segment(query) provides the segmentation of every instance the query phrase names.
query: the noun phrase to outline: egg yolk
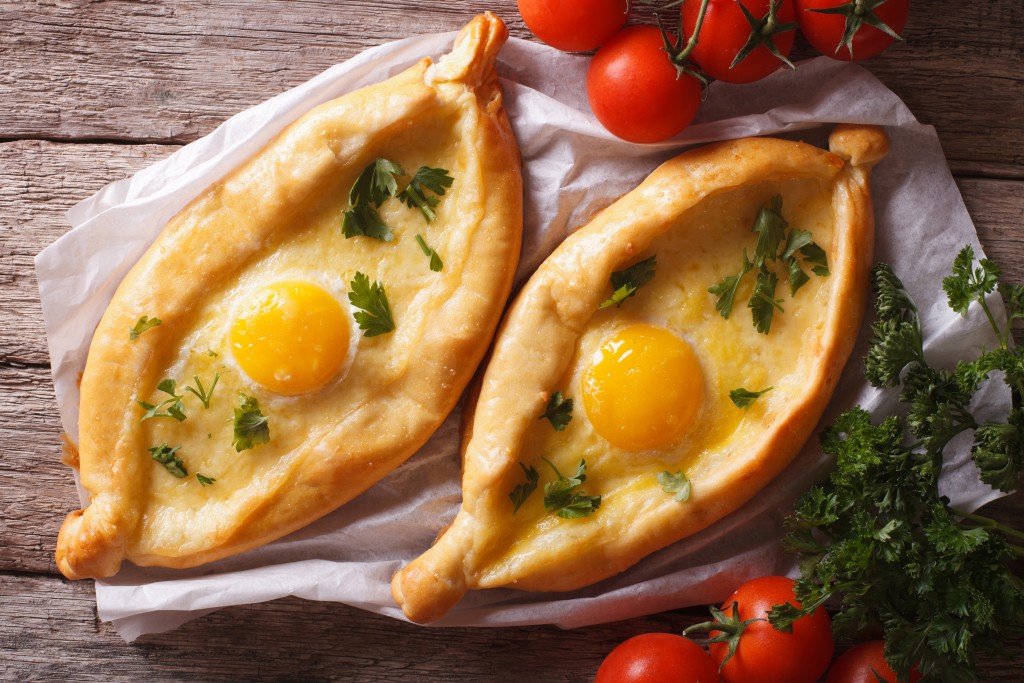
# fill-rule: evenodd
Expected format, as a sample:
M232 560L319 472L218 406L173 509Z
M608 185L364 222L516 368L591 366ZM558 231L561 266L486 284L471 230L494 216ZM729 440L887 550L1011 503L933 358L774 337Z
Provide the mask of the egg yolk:
M254 297L245 303L233 322L230 332L230 343L235 359L244 372L254 381L274 392L286 395L297 395L322 387L338 373L348 355L349 337L348 316L335 298L318 286L302 282L284 281L272 284L258 291Z
M627 450L636 451L663 447L686 432L694 422L703 399L703 377L699 361L688 343L664 329L646 325L636 325L621 330L603 342L590 365L585 369L582 380L582 395L586 414L597 433L613 444Z

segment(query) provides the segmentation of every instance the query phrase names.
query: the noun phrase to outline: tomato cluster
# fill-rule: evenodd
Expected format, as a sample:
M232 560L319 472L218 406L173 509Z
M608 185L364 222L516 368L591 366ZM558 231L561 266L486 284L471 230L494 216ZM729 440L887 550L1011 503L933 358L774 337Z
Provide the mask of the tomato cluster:
M897 683L897 677L884 658L882 641L870 641L850 648L828 669L834 650L830 617L822 607L794 622L790 631L777 630L768 622L768 613L777 605L788 603L800 607L794 596L792 579L767 575L744 583L725 602L719 610L711 610L716 620L686 630L708 631L707 650L685 636L665 633L642 634L626 640L609 653L598 670L594 683L815 683L829 669L826 683ZM911 670L909 683L916 683L921 675Z
M861 59L877 55L897 38L907 19L909 0L687 0L681 4L678 37L658 26L624 26L629 12L629 0L517 0L524 23L543 41L565 51L597 50L587 71L587 96L595 116L613 134L628 141L642 143L658 142L680 133L692 120L700 106L704 76L732 83L748 83L761 79L788 62L798 27L814 48L839 60Z

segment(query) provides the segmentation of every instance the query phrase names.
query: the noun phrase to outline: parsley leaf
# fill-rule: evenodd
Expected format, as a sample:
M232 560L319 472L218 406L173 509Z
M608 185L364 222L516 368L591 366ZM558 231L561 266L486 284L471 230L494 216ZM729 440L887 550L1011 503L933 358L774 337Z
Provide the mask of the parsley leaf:
M398 198L412 208L419 208L428 224L437 218L433 210L439 203L438 197L444 195L446 191L454 183L454 178L449 175L446 169L421 166L416 172L409 184L402 192L398 194ZM427 195L426 191L430 191L438 196Z
M203 404L205 409L209 409L210 402L212 395L220 376L220 372L215 372L212 382L208 390L205 389L198 376L194 376L193 379L197 388L190 386L186 386L184 390L190 392L199 398Z
M261 412L257 398L240 394L240 407L234 409L233 445L237 452L253 448L257 445L270 442L270 435L268 417Z
M689 499L691 491L691 483L680 469L675 474L665 471L660 472L655 476L663 491L674 496L676 502L684 502Z
M781 305L781 299L776 299L775 294L778 278L772 271L759 270L753 294L748 302L748 306L751 310L754 327L759 332L767 335L770 330L775 309L785 312Z
M375 208L367 204L360 204L343 213L342 231L345 238L360 236L367 236L385 242L393 241L394 237L393 231L386 225Z
M184 406L181 401L183 396L177 394L176 381L165 377L157 386L157 390L169 395L169 398L157 404L153 404L140 400L135 401L146 411L139 422L158 417L171 417L178 421L184 421L186 417ZM166 411L160 412L166 406Z
M544 490L544 507L550 512L554 512L560 517L569 519L591 516L601 506L601 496L588 496L577 490L586 480L586 467L585 460L581 459L573 478L566 478L560 473L553 463L545 458L544 461L549 465L556 475L557 479L546 484Z
M563 431L572 419L573 399L569 398L564 398L561 392L554 392L550 397L544 413L537 419L548 419L553 427L556 431Z
M735 275L725 276L717 283L708 289L708 292L718 296L716 303L716 309L726 321L730 316L738 286L743 277L753 268L753 264L749 259L745 248L743 251L743 264L739 273Z
M405 173L401 166L386 159L378 158L364 168L352 186L348 197L351 208L343 213L342 232L346 238L365 236L387 242L393 241L393 233L380 216L377 210L386 199L397 194L397 182L394 176Z
M527 467L521 463L519 463L526 476L526 482L517 485L509 495L514 507L513 516L529 496L536 490L539 480L539 473L533 466Z
M621 271L614 271L610 277L613 293L611 297L600 304L598 309L603 309L614 305L618 307L628 298L636 294L637 289L647 283L655 276L656 256L651 256Z
M177 478L183 478L187 476L187 472L183 462L176 454L181 446L171 447L165 442L160 445L147 449L152 455L153 460L162 464L166 469L170 473Z
M204 487L212 484L217 481L215 478L209 477L200 473L196 473L196 477L200 484Z
M372 204L379 207L387 198L395 195L397 191L397 182L394 175L401 175L405 173L400 165L383 158L379 158L367 165L357 178L349 193L349 203L354 206L362 204Z
M977 268L973 268L974 260L974 250L969 245L964 247L955 258L951 276L944 278L942 285L948 297L949 306L956 312L966 316L970 303L983 300L984 296L993 292L998 284L1000 273L998 266L987 259L981 259Z
M731 400L735 406L746 410L760 397L774 388L771 386L759 391L752 391L741 387L736 389L731 390L729 395Z
M813 242L801 247L800 252L806 261L814 266L811 271L817 275L823 277L828 277L830 273L827 263L827 256L824 250L820 246Z
M389 303L383 287L380 282L375 281L371 284L367 275L357 271L351 283L352 290L348 295L350 303L361 310L353 316L366 337L372 337L392 332L395 328Z
M130 336L130 341L134 341L144 332L161 324L162 320L158 318L151 318L145 315L139 318L139 319L134 327L129 328Z
M424 239L420 234L416 234L415 239L418 244L425 255L429 257L429 267L432 272L440 272L443 268L443 263L437 252L432 248L427 245Z
M759 267L777 258L779 246L783 241L788 223L782 216L782 198L779 194L770 200L770 206L761 208L756 216L752 230L759 234L755 250L754 263Z

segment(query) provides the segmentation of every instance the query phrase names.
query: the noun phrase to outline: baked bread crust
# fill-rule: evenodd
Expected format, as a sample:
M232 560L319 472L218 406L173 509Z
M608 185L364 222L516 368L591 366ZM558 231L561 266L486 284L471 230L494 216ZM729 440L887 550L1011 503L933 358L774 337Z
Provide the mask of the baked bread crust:
M522 225L522 182L518 149L504 109L494 63L508 30L497 16L487 13L474 18L457 36L452 52L435 64L428 59L389 79L316 107L284 130L253 157L197 197L172 220L122 282L96 330L81 383L80 462L81 482L92 498L87 508L70 513L60 531L56 552L58 568L70 579L115 575L124 559L140 565L191 567L259 546L304 526L359 494L415 453L452 410L488 346L510 290L519 253ZM428 298L403 321L401 336L416 357L396 357L383 385L346 411L248 485L228 519L197 520L187 541L174 548L146 536L159 507L147 508L151 478L162 476L147 454L136 399L148 395L166 365L165 345L181 339L195 303L225 278L233 276L269 242L282 239L297 206L311 204L339 174L354 175L398 134L439 118L451 124L462 171L445 204L460 207L452 212L460 252L447 260ZM161 318L162 324L129 341L128 331L143 314ZM154 287L164 273L187 273L171 289Z
M873 248L873 217L869 186L870 167L886 155L889 141L878 127L842 125L832 131L829 152L802 143L766 138L734 140L688 151L662 165L637 188L619 199L569 238L540 266L518 295L502 323L484 375L464 454L463 503L456 517L431 548L394 575L392 595L410 620L426 623L440 618L470 589L503 586L535 591L572 590L619 573L645 556L703 528L744 504L789 464L813 430L831 396L858 334L868 290ZM586 519L537 525L529 531L537 538L507 537L513 514L509 501L509 472L518 472L525 436L570 368L580 336L608 293L609 274L628 265L685 212L704 200L745 186L804 178L817 179L829 188L835 225L829 256L830 275L820 287L830 287L830 300L816 340L804 346L809 368L802 391L765 429L761 440L707 469L684 506L667 495L654 496L616 514L606 505Z

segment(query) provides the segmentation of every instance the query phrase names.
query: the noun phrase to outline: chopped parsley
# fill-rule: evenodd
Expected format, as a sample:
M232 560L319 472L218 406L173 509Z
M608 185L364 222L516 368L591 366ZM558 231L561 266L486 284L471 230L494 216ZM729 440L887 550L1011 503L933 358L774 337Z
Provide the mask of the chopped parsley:
M517 513L519 508L536 489L539 481L539 473L533 466L527 467L521 463L519 463L526 477L526 482L517 485L509 495L513 505L513 516Z
M380 282L374 281L372 285L367 275L357 271L351 283L352 290L348 295L350 303L361 310L355 313L354 317L360 329L364 331L364 336L371 337L392 332L395 328L389 303L384 289Z
M736 407L746 410L760 397L774 388L772 386L759 391L752 391L741 387L730 391L729 395L730 399Z
M204 487L212 484L216 482L216 478L209 477L200 473L196 473L196 477L199 483Z
M756 331L768 335L776 311L783 312L782 299L776 297L778 275L772 270L776 261L784 262L788 276L790 295L795 296L798 290L810 280L802 266L811 264L813 273L824 278L829 275L826 253L814 242L809 231L798 229L786 230L790 226L782 214L782 197L777 195L771 199L769 205L761 208L755 218L752 229L758 235L753 260L743 249L741 267L737 273L724 276L707 290L716 297L716 309L726 320L730 317L740 283L752 269L757 272L755 285L747 304Z
M598 308L603 309L612 306L620 307L627 298L634 296L637 290L652 279L655 274L656 256L651 256L621 271L615 271L611 274L610 279L613 292L611 297L600 304Z
M161 445L149 448L153 460L163 465L167 471L177 478L183 478L187 476L187 471L182 460L175 454L181 446L171 447L166 443L162 443Z
M655 476L658 482L664 492L674 496L676 502L684 502L689 499L691 491L691 483L680 469L675 474L665 471L660 472Z
M556 513L559 517L569 519L591 516L601 506L601 495L589 496L577 490L586 480L586 465L585 460L581 460L573 477L567 478L560 473L553 463L545 458L544 460L554 472L557 478L545 484L544 491L544 506L547 511Z
M351 187L348 197L350 208L343 213L342 232L346 238L365 236L387 242L394 240L394 233L377 211L388 198L395 197L410 207L419 209L428 224L436 218L434 210L447 190L455 182L446 169L421 166L404 189L399 193L397 177L405 174L401 165L383 158L379 158L365 167ZM434 259L431 263L433 269Z
M187 386L183 389L190 392L199 398L203 404L205 409L209 409L210 402L212 395L220 376L219 372L215 372L212 382L208 390L205 389L198 376L192 377L197 387Z
M139 319L134 327L129 328L130 337L130 341L134 341L144 332L161 324L162 320L156 317L151 318L145 315L139 318Z
M443 268L443 261L435 250L427 245L422 235L416 233L415 239L418 244L425 255L429 257L429 267L432 272L440 272Z
M156 405L137 399L137 403L146 411L140 421L141 422L152 418L163 417L170 417L179 421L184 421L186 417L184 406L181 401L184 395L177 395L176 380L165 377L157 386L157 390L171 396Z
M454 182L454 178L449 175L446 169L421 166L416 172L407 187L398 195L398 199L402 201L411 208L419 208L428 224L437 218L433 210L439 203L439 199Z
M555 431L563 431L572 419L573 402L572 398L564 398L561 392L556 392L550 397L544 413L537 419L548 419Z
M257 399L241 394L240 399L240 407L234 409L233 445L237 452L253 448L257 445L269 442L270 434L268 419L261 411Z

